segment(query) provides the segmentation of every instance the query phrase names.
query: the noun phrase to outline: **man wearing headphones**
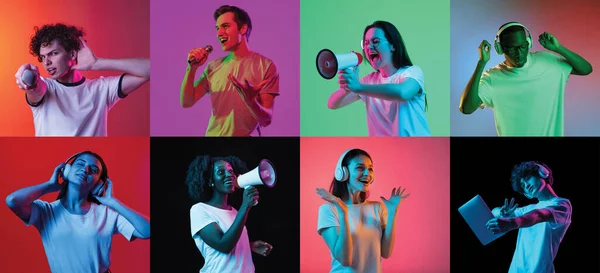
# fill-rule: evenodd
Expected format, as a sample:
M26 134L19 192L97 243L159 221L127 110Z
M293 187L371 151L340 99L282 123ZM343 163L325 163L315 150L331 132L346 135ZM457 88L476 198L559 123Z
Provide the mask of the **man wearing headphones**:
M183 108L191 107L208 92L211 97L212 109L206 136L249 136L256 131L260 137L260 127L265 127L271 124L274 102L274 98L279 94L279 77L275 63L271 60L258 53L251 51L248 45L248 41L252 28L251 20L246 11L234 6L224 5L217 9L214 14L218 38L223 50L230 52L228 56L212 61L208 64L200 78L194 83L196 70L207 61L208 51L204 48L192 49L188 55L188 64L181 87L180 96L180 102Z
M564 136L564 90L570 74L579 75L589 75L592 71L592 65L580 56L561 45L552 34L545 32L539 36L538 41L546 49L559 55L548 52L528 52L532 45L531 32L523 25L515 21L502 25L497 33L494 43L495 52L505 56L505 61L483 73L484 68L490 57L490 43L484 39L479 47L480 59L472 76L462 94L459 109L463 114L471 114L479 107L483 108L487 106L494 110L494 115L498 136Z
M508 273L527 272L546 273L554 273L553 261L557 254L559 246L563 239L571 223L572 207L568 199L557 196L552 188L553 178L551 170L542 163L530 161L520 163L512 169L511 181L513 190L523 195L529 199L537 199L538 203L518 208L518 204L514 204L514 198L509 202L505 199L504 206L495 208L491 211L495 217L487 222L487 229L497 234L507 232L515 229L519 230L515 252Z

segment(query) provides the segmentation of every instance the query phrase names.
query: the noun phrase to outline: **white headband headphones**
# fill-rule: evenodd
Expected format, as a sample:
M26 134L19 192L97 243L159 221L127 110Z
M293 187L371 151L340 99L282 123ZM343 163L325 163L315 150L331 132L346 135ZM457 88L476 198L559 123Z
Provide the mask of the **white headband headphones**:
M525 31L527 35L526 39L528 43L528 48L532 48L532 41L531 34L527 27L521 24L516 22L512 22L512 23L505 24L504 26L499 29L495 38L494 43L494 47L496 51L500 56L504 53L502 47L500 43L500 34L506 29L512 26L518 26L522 27Z
M357 148L353 148L347 150L340 156L336 165L336 167L334 175L335 179L341 182L346 182L349 178L349 171L347 167L342 165L344 159L349 152L353 150L357 150ZM374 178L373 181L371 182L374 182Z

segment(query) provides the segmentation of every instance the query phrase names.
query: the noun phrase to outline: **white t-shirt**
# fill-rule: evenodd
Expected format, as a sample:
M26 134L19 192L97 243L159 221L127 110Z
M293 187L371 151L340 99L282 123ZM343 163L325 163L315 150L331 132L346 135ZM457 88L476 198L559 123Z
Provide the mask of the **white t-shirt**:
M28 226L33 224L40 233L50 268L53 273L105 273L110 265L110 254L112 243L112 235L121 234L130 242L133 238L135 227L121 215L106 206L92 203L89 211L84 215L77 215L69 213L59 200L50 203L40 200L35 200L32 204L31 215L29 221L24 223Z
M561 242L571 222L572 209L570 201L564 198L555 198L545 201L539 201L538 203L519 208L515 210L515 216L521 216L536 209L546 209L550 211L554 217L554 221L539 223L533 226L519 229L516 248L514 253L512 262L510 266L509 273L554 273L554 268L553 261L557 254Z
M199 235L200 230L212 223L216 223L225 234L233 223L238 212L233 208L229 210L220 209L200 202L194 205L190 210L191 234L195 242L197 247L203 256L205 261L204 266L200 269L200 273L226 272L231 273L253 273L255 269L253 263L249 239L246 227L244 227L241 235L236 245L230 253L222 253L205 243Z
M482 74L479 85L479 96L482 101L482 105L493 109L498 136L564 136L564 95L566 84L572 71L572 67L565 58L548 52L532 52L528 56L528 60L524 66L520 68L509 67L502 63L488 70Z
M250 136L257 128L259 124L257 119L253 115L237 90L227 76L230 73L243 84L245 79L251 84L256 86L265 80L268 82L259 92L259 94L270 94L274 96L279 96L279 75L275 63L266 57L256 52L253 52L248 55L240 59L233 59L228 56L209 62L198 82L202 86L208 91L210 95L212 108L211 115L206 132L206 136Z
M366 105L369 136L431 136L426 117L425 108L425 98L424 75L419 65L401 68L395 73L387 78L382 76L379 72L373 72L360 79L360 82L364 84L402 84L406 79L411 78L417 81L421 89L414 97L407 101L392 101L375 98L363 95L358 95Z
M102 77L95 79L88 79L84 78L80 81L76 83L61 83L53 79L47 78L41 78L47 85L47 91L41 101L36 104L32 104L27 101L33 113L35 132L35 136L107 136L107 130L108 112L120 99L126 97L121 91L121 82L124 74L119 77Z
M348 267L340 264L334 257L330 250L332 260L330 273L381 273L381 240L383 236L383 231L382 227L387 224L387 210L381 202L367 201L363 204L348 205L349 230L352 238L353 253L352 254L352 265ZM328 203L320 206L318 216L318 226L317 231L320 235L325 228L340 226L340 216L334 205Z

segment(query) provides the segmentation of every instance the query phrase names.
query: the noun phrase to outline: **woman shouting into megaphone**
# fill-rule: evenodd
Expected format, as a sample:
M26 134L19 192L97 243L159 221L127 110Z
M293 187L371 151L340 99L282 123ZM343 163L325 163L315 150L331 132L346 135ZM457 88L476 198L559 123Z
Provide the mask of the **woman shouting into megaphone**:
M204 258L205 262L200 272L212 272L251 273L255 271L252 259L251 251L263 256L268 256L274 246L262 241L257 241L250 243L245 225L250 209L258 203L259 194L256 188L250 186L244 190L242 204L238 211L228 204L228 196L234 192L238 174L247 171L246 164L235 156L218 157L205 156L197 156L189 166L186 180L189 196L197 202L190 210L191 235Z

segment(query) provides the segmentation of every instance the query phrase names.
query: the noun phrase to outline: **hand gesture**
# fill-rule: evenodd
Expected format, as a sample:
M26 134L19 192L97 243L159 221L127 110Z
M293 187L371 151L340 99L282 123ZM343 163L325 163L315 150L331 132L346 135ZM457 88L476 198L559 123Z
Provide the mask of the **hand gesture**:
M254 187L249 187L245 189L244 188L243 199L241 207L250 208L258 204L259 198L259 194L258 190Z
M206 62L208 57L208 53L205 48L196 48L189 51L188 56L188 60L192 59L192 57L194 61L193 61L189 64L193 69L197 69L198 67L202 65Z
M93 189L92 190L92 195L101 203L105 205L113 199L112 182L108 177L104 184Z
M500 212L500 216L504 218L509 217L511 217L518 206L518 204L515 204L515 199L513 198L512 197L509 205L508 200L509 199L505 199L504 205L501 207Z
M33 86L29 86L23 82L22 77L25 70L32 70L35 74L37 78L38 81L39 79L39 71L38 67L32 64L24 64L19 67L19 68L15 75L16 81L17 86L22 90L29 91L34 90L36 87L35 83Z
M545 32L539 36L538 40L541 45L546 49L552 51L557 51L560 47L560 45L558 41L552 34Z
M494 218L489 220L486 224L486 228L496 234L504 233L517 228L516 222L515 222L513 218Z
M64 162L55 167L55 168L52 175L51 176L50 180L48 181L50 184L50 189L52 192L61 190L63 186L64 180L64 178L62 183L60 177L62 177L62 171L64 168L66 164Z
M253 85L246 79L242 82L237 79L230 73L229 75L228 73L228 78L232 83L234 87L235 87L242 98L246 101L250 101L254 99L258 94L261 89L270 81L268 80L264 80L260 83L257 85Z
M321 196L322 199L334 205L345 213L347 210L347 205L339 198L335 196L328 191L322 188L318 188L317 190L316 188L316 193Z
M391 209L397 209L402 200L407 198L410 194L403 195L405 191L405 189L401 189L401 187L396 188L393 188L389 201L382 196L380 197L388 210Z
M484 61L482 62L486 63L489 61L490 57L490 51L491 47L490 43L486 40L483 40L478 48L480 57L480 61Z
M258 254L266 257L267 256L268 256L273 248L273 246L266 242L258 240L258 241L253 242L251 243L251 247L252 251Z
M73 68L71 69L84 70L91 70L93 66L97 61L98 60L91 50L87 45L87 44L83 38L84 37L79 37L80 43L81 43L81 47L77 53L77 64L71 67Z
M359 90L361 86L361 84L359 78L358 79L359 68L358 66L354 66L356 67L347 68L338 72L339 76L339 80L338 81L340 85L340 88L345 90L349 92L355 92Z

